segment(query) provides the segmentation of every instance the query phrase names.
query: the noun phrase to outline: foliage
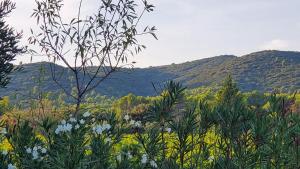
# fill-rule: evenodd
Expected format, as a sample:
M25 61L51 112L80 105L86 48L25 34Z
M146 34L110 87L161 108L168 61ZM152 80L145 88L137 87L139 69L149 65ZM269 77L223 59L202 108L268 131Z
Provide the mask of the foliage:
M98 113L95 108L92 113L83 109L78 117L66 114L60 119L47 118L36 125L27 120L17 119L14 123L3 121L1 129L1 139L3 144L7 141L6 148L2 149L0 166L4 168L11 164L19 168L115 168L119 169L126 168L138 169L142 168L181 169L194 169L209 168L213 169L224 168L232 169L283 168L292 169L300 167L300 143L300 114L292 107L295 103L295 97L279 94L272 94L262 95L256 92L242 94L236 86L234 81L228 76L212 101L200 99L191 103L189 97L184 95L185 88L178 83L172 82L167 83L159 96L152 100L143 115L138 119L125 114L116 115L108 110L104 113ZM127 98L134 98L132 94Z
M0 55L0 87L5 87L8 83L10 79L9 74L15 69L11 61L13 61L17 55L22 53L25 51L20 47L18 45L19 41L21 38L22 34L20 33L16 33L13 28L9 27L5 21L4 19L15 9L15 3L14 3L9 0L4 0L0 2Z
M88 15L83 17L82 11L83 1L80 0L77 11L77 16L66 22L62 15L63 0L41 0L36 2L37 6L32 15L36 19L39 31L35 33L29 38L29 42L40 47L42 54L46 55L54 63L61 61L64 66L66 66L74 82L74 92L71 91L62 84L65 79L61 79L66 72L58 72L50 63L52 78L56 83L65 93L76 101L76 108L75 115L79 110L80 106L86 94L93 90L112 74L128 64L128 57L138 53L146 47L140 44L138 40L139 35L151 34L156 38L154 32L157 28L148 26L141 30L140 25L141 19L146 12L152 12L154 7L145 0L141 1L131 0L101 0L97 5L97 11ZM141 12L138 8L142 8Z
M173 80L181 83L190 89L194 89L194 92L189 92L191 97L194 93L198 95L201 92L207 92L209 87L213 93L218 90L222 81L228 74L232 74L232 78L236 81L239 88L244 92L249 92L256 90L259 92L273 92L274 89L282 88L281 93L292 93L299 90L299 86L300 56L299 52L273 51L264 51L246 55L241 57L235 57L223 56L215 57L188 62L180 64L145 68L123 69L119 72L112 74L111 78L106 79L101 85L95 88L95 92L111 97L122 97L130 93L139 96L154 96L156 93L151 84ZM51 69L48 63L32 63L34 64L23 65L23 71L12 74L12 83L7 86L7 89L0 89L1 93L6 96L13 96L16 89L23 94L28 93L27 89L35 85L34 81L28 81L32 76L36 76L40 65L45 65L46 76L45 79L46 83L43 86L43 90L54 93L61 89L52 81L51 74ZM61 81L69 92L74 85L74 81L67 80L73 75L66 70L66 68L56 65L55 69L59 72L65 72L65 75L61 77L65 81ZM282 65L279 60L285 61L286 65ZM78 75L83 78L82 72ZM86 69L93 69L93 67L89 67Z

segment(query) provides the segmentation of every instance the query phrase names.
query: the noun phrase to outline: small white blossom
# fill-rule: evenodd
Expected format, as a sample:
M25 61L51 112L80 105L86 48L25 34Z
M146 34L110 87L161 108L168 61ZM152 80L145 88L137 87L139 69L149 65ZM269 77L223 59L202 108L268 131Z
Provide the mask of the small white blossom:
M136 125L134 126L140 128L142 125L141 121L136 121L134 125Z
M46 148L42 148L41 151L44 155L45 154L47 153L47 149Z
M26 151L28 154L32 153L32 149L31 148L27 148Z
M76 124L74 128L76 129L76 130L80 128L80 125L78 124Z
M94 118L92 118L92 122L95 122L96 119Z
M132 152L127 152L127 155L128 159L132 159L133 157L131 153Z
M124 118L127 122L130 118L130 116L129 115L125 115Z
M103 130L102 126L100 125L96 125L98 126L93 127L93 131L97 134L102 134Z
M89 112L85 112L83 115L83 117L89 117L90 115L90 113Z
M106 137L104 141L106 142L104 143L109 143L113 140L109 137L107 139Z
M34 151L36 150L32 151L32 159L35 160L39 158L39 154L38 151Z
M61 124L65 125L67 123L65 122L67 121L63 120L62 119Z
M37 151L38 149L38 147L34 146L33 149L33 151Z
M8 169L16 169L16 167L12 164L8 164Z
M130 120L129 124L132 125L136 124L135 123L135 120L131 119L133 120Z
M111 125L109 124L104 124L103 127L105 130L110 130L111 129Z
M60 134L62 132L70 132L71 131L73 127L72 124L68 123L65 124L59 125L58 125L55 131L56 134Z
M84 124L85 122L86 121L82 119L78 122L80 122L80 124Z
M71 117L69 120L69 121L73 123L77 122L76 118Z
M147 154L143 154L141 161L142 164L146 164L148 160Z
M151 159L150 164L153 168L157 168L158 166L154 160L152 160Z
M106 123L102 125L97 125L93 127L93 131L97 134L101 134L106 130L107 131L111 129L111 125Z
M172 129L170 128L166 128L165 130L169 133L171 133Z
M8 151L7 150L3 150L2 153L2 155L6 156L8 153Z

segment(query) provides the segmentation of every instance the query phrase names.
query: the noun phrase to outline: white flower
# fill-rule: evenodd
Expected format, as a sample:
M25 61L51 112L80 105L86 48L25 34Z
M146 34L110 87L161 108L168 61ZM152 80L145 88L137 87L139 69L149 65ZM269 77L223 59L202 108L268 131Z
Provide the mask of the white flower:
M42 147L41 146L37 146L38 149L42 149Z
M12 164L8 164L8 169L16 169L16 167Z
M27 148L26 151L28 154L32 153L32 149L31 148Z
M121 154L120 153L117 157L117 159L120 163L122 159L122 158Z
M143 154L141 161L142 164L146 164L148 160L147 154Z
M102 134L103 130L102 126L100 125L96 125L98 126L93 127L93 131L97 134Z
M134 125L136 126L134 127L138 127L138 128L142 126L142 125L141 121L136 121Z
M152 160L151 159L150 164L153 168L157 168L158 166L154 160Z
M67 121L63 120L62 119L61 124L65 125L67 123L65 122Z
M134 125L135 124L135 120L131 119L133 120L130 120L129 124L130 122L130 125Z
M131 153L129 152L127 152L127 155L128 159L132 159L133 157Z
M71 131L73 127L72 124L68 123L60 125L58 125L56 130L55 131L56 134L58 134L62 132L70 132Z
M110 130L111 129L111 125L109 124L105 124L101 125L95 125L97 126L93 127L93 131L97 134L101 134L106 130Z
M33 158L31 159L35 160L39 158L39 153L38 152L34 150L33 152L32 150L32 156Z
M111 129L111 125L109 124L104 124L103 127L105 130L110 130Z
M38 147L34 146L33 149L33 151L37 151L38 149Z
M68 123L67 123L65 127L65 131L71 131L72 129L72 125Z
M83 117L89 117L90 115L90 113L89 112L85 112L83 115Z
M104 141L106 142L104 143L109 143L113 140L109 137L107 139L106 137Z
M165 130L169 133L171 133L172 129L170 128L166 128Z
M81 128L80 127L79 123L78 125L77 123L74 128L77 129Z
M58 125L55 131L56 134L59 134L63 129L62 125Z
M127 122L130 118L130 116L129 115L125 115L124 118Z
M80 122L80 124L84 124L85 122L86 121L82 119L78 122Z
M6 156L8 153L8 151L7 150L3 150L2 153L2 155Z
M96 119L94 118L92 118L92 122L95 122Z
M1 130L0 129L0 134L7 134L7 132L6 128L0 128Z
M71 117L69 120L69 121L73 123L77 122L76 118Z
M47 149L46 148L42 148L41 151L44 155L45 154L47 153Z

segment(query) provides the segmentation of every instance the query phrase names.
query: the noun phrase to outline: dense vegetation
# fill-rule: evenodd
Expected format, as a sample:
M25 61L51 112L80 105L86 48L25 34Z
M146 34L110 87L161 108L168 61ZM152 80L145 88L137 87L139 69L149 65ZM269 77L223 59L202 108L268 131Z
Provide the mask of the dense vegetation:
M48 56L52 63L33 64L25 65L23 70L12 75L13 80L7 89L1 89L0 109L0 168L17 169L139 169L199 169L206 168L217 169L221 168L232 169L295 169L300 167L300 95L295 92L299 87L299 52L264 51L251 54L239 58L231 55L210 58L182 64L134 70L123 68L131 64L126 61L129 56L139 53L146 47L138 42L139 36L149 34L156 38L155 32L156 28L147 26L141 30L138 24L144 14L152 12L154 7L145 0L140 1L130 0L100 0L97 13L91 13L82 20L81 12L83 0L79 2L77 17L65 22L62 15L63 0L37 0L32 17L36 19L38 27L29 39L29 44L40 47L42 51L27 50L27 52ZM16 5L9 0L4 0L0 5L0 87L5 87L10 79L9 75L13 70L11 62L17 54L24 52L18 45L21 34L14 34L13 28L8 28L3 19ZM232 74L237 83L229 75L221 85L216 85L228 74ZM62 67L55 64L58 60L66 67ZM271 93L267 92L275 88L280 88ZM14 95L15 90L20 90Z
M8 83L10 79L11 78L7 75L10 73L14 70L14 65L10 62L14 60L17 55L25 51L20 47L18 45L19 40L21 39L22 35L21 33L16 33L14 29L9 26L5 21L4 19L10 14L13 9L15 9L15 4L8 0L4 0L0 2L0 87L5 87Z
M139 97L131 94L116 100L100 96L87 98L88 103L82 105L80 115L74 117L69 113L74 111L75 105L68 104L61 101L48 99L46 95L39 100L32 100L29 108L21 110L4 100L0 103L6 112L2 119L1 137L2 141L1 156L1 169L11 164L20 168L138 168L246 168L287 168L294 169L300 167L300 149L299 145L300 133L299 98L295 95L271 94L262 94L257 92L241 93L230 77L224 81L223 86L216 92L206 89L190 92L177 83L171 82L167 83L159 95L155 97Z
M181 64L175 64L158 67L127 69L122 69L121 72L117 72L111 76L94 90L103 95L119 97L132 93L136 95L147 96L155 95L155 91L151 83L157 84L170 80L174 80L181 83L190 88L196 88L200 86L217 86L227 74L232 74L233 78L237 81L239 86L242 91L248 91L257 90L263 92L269 92L277 89L283 92L292 92L299 90L300 86L299 82L300 78L300 52L271 51L263 51L239 57L231 56L222 56L198 60ZM9 84L6 90L0 89L2 95L8 95L12 96L16 93L28 94L28 88L32 88L32 86L36 86L36 80L27 80L39 77L40 68L43 67L44 71L44 83L41 87L46 91L54 92L61 89L52 81L49 64L45 63L35 63L23 65L23 71L12 74L13 83ZM71 90L74 85L72 81L71 75L64 74L62 85ZM68 72L67 68L57 66L57 72Z

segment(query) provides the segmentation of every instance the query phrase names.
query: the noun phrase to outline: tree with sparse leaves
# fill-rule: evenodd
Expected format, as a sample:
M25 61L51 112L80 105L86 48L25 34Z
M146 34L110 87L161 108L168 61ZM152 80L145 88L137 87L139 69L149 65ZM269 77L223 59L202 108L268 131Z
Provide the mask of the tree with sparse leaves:
M83 101L86 94L94 89L113 73L126 66L130 66L135 63L129 63L127 59L143 50L146 46L139 44L139 37L146 34L151 34L156 38L154 32L156 28L147 26L141 30L140 22L145 13L153 11L154 6L148 3L147 0L101 0L97 3L98 9L96 12L83 16L82 9L84 4L83 0L79 1L77 13L76 17L66 22L62 16L63 8L63 0L36 0L37 7L32 15L35 18L40 29L37 33L32 31L33 36L29 39L30 43L39 46L43 55L48 56L53 63L59 61L68 68L72 75L75 84L73 93L61 83L66 80L63 75L66 72L59 72L52 65L51 70L53 80L62 88L67 95L73 98L76 102L76 113L79 111L80 105Z

